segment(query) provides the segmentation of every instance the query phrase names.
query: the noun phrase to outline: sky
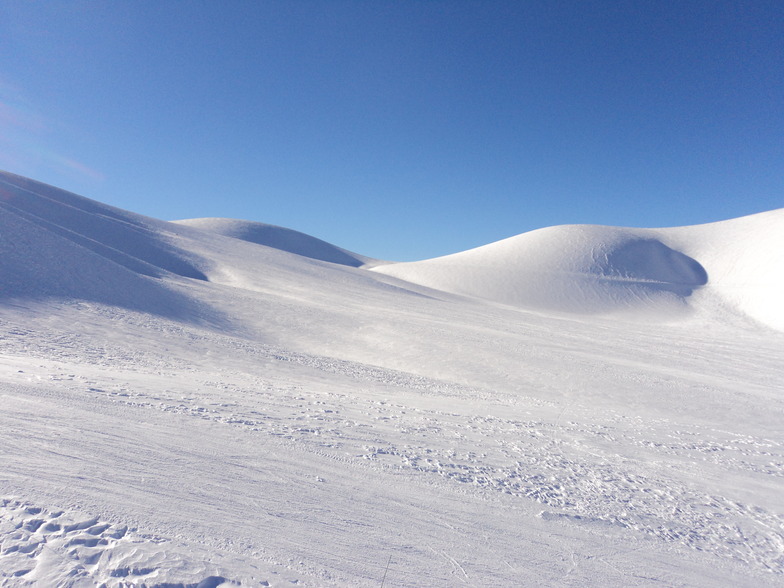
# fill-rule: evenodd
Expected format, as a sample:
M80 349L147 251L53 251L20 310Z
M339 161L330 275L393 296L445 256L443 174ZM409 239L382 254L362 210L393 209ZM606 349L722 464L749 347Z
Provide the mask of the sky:
M10 0L0 3L0 169L27 176L121 208L163 219L230 216L294 228L364 255L401 262L457 252L545 226L579 223L645 227L680 226L724 219L784 207L784 4L779 1L459 1L146 1L122 2Z

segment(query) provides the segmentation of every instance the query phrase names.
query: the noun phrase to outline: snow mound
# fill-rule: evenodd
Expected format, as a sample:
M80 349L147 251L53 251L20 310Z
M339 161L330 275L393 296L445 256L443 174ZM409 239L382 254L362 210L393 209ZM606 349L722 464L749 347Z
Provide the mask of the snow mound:
M359 267L366 264L370 259L335 246L322 240L294 230L264 223L224 218L198 218L172 221L175 223L266 246L313 259L354 267Z
M167 272L190 278L206 280L203 273L187 261L179 251L160 236L160 221L125 211L25 178L0 171L0 204L29 222L136 272L157 277Z
M674 308L682 305L685 298L708 282L707 272L698 261L670 247L646 232L612 227L580 225L568 225L537 230L464 252L424 261L380 266L373 270L432 288L527 308L573 313L600 313L640 307Z
M784 329L784 314L780 301L784 299L784 218L783 209L707 225L661 229L640 229L587 225L565 225L536 230L464 252L422 261L377 266L374 271L439 290L536 310L590 314L626 312L640 316L655 313L668 317L709 304L742 313L775 328Z
M779 330L784 330L784 235L784 208L720 222L661 230L674 247L699 260L707 270L710 278L708 289L722 306L739 311L757 321Z
M206 308L199 296L207 293L205 282L247 290L303 295L350 276L355 287L387 285L391 278L450 293L548 313L625 315L633 319L671 320L690 312L721 321L739 315L783 331L784 327L784 209L705 225L657 229L643 229L588 225L565 225L536 230L468 251L417 262L386 264L345 250L303 233L263 223L219 218L183 220L171 223L128 212L16 175L0 172L0 300L54 298L93 301L171 317L205 317ZM213 310L223 305L216 289Z
M161 222L105 205L32 180L0 171L0 299L17 298L40 299L44 298L81 299L173 317L192 315L194 307L187 297L167 287L159 278L169 275L205 280L205 275L190 262L187 255L168 242L158 226Z

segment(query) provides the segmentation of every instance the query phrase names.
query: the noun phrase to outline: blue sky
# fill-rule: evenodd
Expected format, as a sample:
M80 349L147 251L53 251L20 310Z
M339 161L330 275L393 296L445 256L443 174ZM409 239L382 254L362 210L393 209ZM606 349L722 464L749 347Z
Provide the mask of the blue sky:
M420 259L459 251L544 226L574 222L634 226L672 226L714 221L784 206L784 5L780 2L667 1L563 2L419 1L21 2L0 3L0 167L126 209L164 219L219 216L256 220L297 229L366 255L395 260Z

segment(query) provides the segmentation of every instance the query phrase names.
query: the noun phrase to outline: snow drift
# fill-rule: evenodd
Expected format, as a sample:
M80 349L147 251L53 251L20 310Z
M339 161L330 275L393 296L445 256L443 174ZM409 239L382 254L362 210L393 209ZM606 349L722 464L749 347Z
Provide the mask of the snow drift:
M329 267L361 272L351 275L354 284L390 282L387 276L424 287L542 312L585 315L610 313L643 320L674 320L689 312L742 314L776 329L784 329L784 209L706 225L661 229L642 229L587 225L564 225L536 230L468 251L417 262L385 264L296 231L263 223L221 218L195 219L167 222L128 212L25 178L0 171L0 276L0 297L54 297L84 299L170 316L204 313L204 304L194 302L187 287L172 288L189 280L208 281L244 289L263 291L277 288L272 270L298 282L292 291L303 291L315 286L313 280L333 280Z
M190 262L187 254L169 243L160 228L161 222L105 205L29 179L0 172L0 298L50 298L86 300L180 318L197 315L191 299L166 287L160 279L168 274L205 281L206 276Z
M264 223L224 218L198 218L171 221L175 223L266 246L314 259L354 267L359 267L372 260L371 259L335 246L322 240L294 230Z
M784 328L784 310L776 301L784 300L784 209L700 226L663 229L640 229L585 225L565 225L536 230L464 252L422 261L377 266L374 271L440 290L542 311L589 314L619 312L671 317L680 311L722 306L779 329Z
M742 313L762 323L779 330L784 330L784 233L784 208L720 222L694 226L663 229L662 233L674 246L702 262L709 275L709 292L714 298L714 305Z
M784 209L700 226L663 229L639 229L586 225L557 226L537 230L464 252L418 262L386 264L373 267L372 271L426 287L538 311L577 314L621 313L638 318L674 319L689 310L742 313L775 329L784 329L784 311L779 301L784 299ZM283 261L259 249L238 251L220 238L230 238L310 259L356 268L376 261L296 231L262 223L221 218L184 220L168 223L111 207L25 178L5 173L0 175L0 206L5 212L0 220L3 284L0 296L69 296L165 314L184 314L187 302L182 294L173 292L159 279L165 276L214 281L254 288L252 274L238 259L252 257L260 264ZM226 255L218 263L212 250L230 251L231 267L226 268Z
M660 240L632 230L609 227L573 225L547 228L527 233L472 250L426 261L380 266L376 271L442 290L528 308L575 313L607 312L629 307L639 308L660 305L678 305L696 289L705 285L709 277L699 262L667 246Z

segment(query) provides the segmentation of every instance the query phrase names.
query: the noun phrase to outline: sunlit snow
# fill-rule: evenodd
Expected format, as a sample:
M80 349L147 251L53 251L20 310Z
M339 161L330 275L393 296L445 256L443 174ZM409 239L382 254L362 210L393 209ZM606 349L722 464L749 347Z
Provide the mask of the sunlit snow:
M659 230L577 225L545 228L447 257L400 264L375 261L289 229L230 219L198 219L171 223L128 212L7 173L0 176L0 584L11 586L772 586L784 584L784 209L706 225Z

